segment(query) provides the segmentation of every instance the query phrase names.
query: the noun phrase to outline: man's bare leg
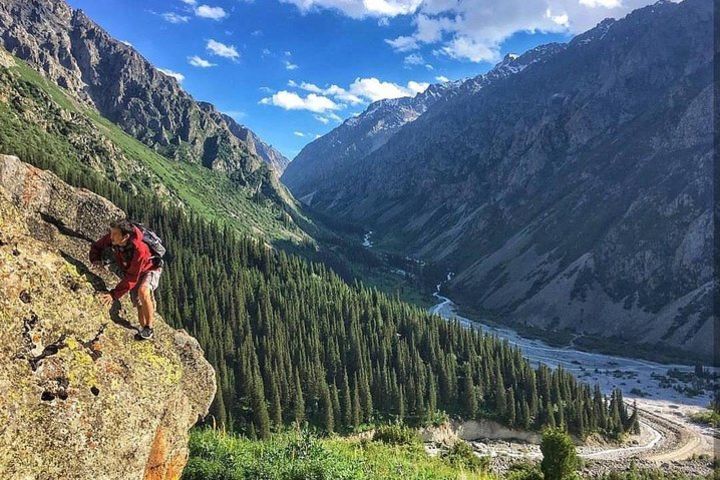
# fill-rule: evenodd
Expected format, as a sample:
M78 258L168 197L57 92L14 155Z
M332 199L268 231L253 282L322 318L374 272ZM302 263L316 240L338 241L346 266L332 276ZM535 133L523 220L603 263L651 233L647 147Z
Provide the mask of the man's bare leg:
M152 293L150 289L144 286L139 289L140 307L145 324L142 326L146 326L153 329L154 317L154 303L152 297Z
M137 307L136 305L138 316L138 320L141 328L146 326L147 324L144 310L141 303L140 305L139 301Z

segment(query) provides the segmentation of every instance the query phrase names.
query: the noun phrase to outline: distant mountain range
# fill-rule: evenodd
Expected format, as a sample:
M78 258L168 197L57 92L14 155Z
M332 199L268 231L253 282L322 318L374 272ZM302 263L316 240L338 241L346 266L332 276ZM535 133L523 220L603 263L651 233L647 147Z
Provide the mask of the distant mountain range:
M266 162L278 176L289 162L282 154L263 142L252 132L208 103L196 101L180 87L175 79L159 71L132 47L113 38L80 10L75 10L62 1L34 0L5 0L0 5L0 44L11 53L40 71L50 80L73 94L79 99L96 108L103 116L122 127L126 132L167 157L201 164L212 169L237 173L252 172Z
M608 19L566 44L550 44L504 60L488 73L465 81L435 85L414 98L381 101L305 147L281 177L296 197L320 211L362 224L372 232L376 246L441 264L457 274L445 287L461 304L499 321L560 338L560 332L581 342L657 345L710 358L712 351L712 166L713 14L710 0L688 0L678 3L664 1L635 11L619 21Z

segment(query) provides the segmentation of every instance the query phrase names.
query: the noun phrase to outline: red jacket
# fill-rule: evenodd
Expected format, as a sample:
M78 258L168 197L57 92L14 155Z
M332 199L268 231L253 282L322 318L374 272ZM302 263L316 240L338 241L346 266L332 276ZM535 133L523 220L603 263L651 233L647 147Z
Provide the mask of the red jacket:
M130 237L128 246L124 248L118 247L113 247L109 233L92 244L89 255L91 262L100 261L101 259L103 250L107 248L113 248L114 256L116 262L124 272L124 276L114 289L110 292L114 299L119 299L129 291L136 287L139 280L145 273L156 269L151 258L152 254L148 246L142 240L143 233L136 227L134 227L134 232Z

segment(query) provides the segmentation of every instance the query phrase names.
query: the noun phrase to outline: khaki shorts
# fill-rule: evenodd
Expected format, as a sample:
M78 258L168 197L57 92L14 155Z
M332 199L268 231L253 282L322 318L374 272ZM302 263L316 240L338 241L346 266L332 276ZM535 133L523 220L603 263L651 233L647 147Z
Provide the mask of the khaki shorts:
M154 291L156 290L159 284L159 280L162 273L162 268L150 271L144 274L140 279L137 285L130 292L130 297L132 302L136 307L142 305L138 295L139 288L144 285L149 288L154 304L155 302Z

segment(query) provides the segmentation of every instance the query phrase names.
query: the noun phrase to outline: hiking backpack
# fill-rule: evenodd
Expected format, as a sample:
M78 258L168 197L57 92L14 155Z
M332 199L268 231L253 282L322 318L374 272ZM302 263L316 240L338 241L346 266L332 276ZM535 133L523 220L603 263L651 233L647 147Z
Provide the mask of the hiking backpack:
M140 223L133 222L131 223L142 232L143 236L142 240L149 248L152 254L152 259L155 266L160 268L163 264L163 257L166 253L166 249L162 243L161 239L157 234Z

